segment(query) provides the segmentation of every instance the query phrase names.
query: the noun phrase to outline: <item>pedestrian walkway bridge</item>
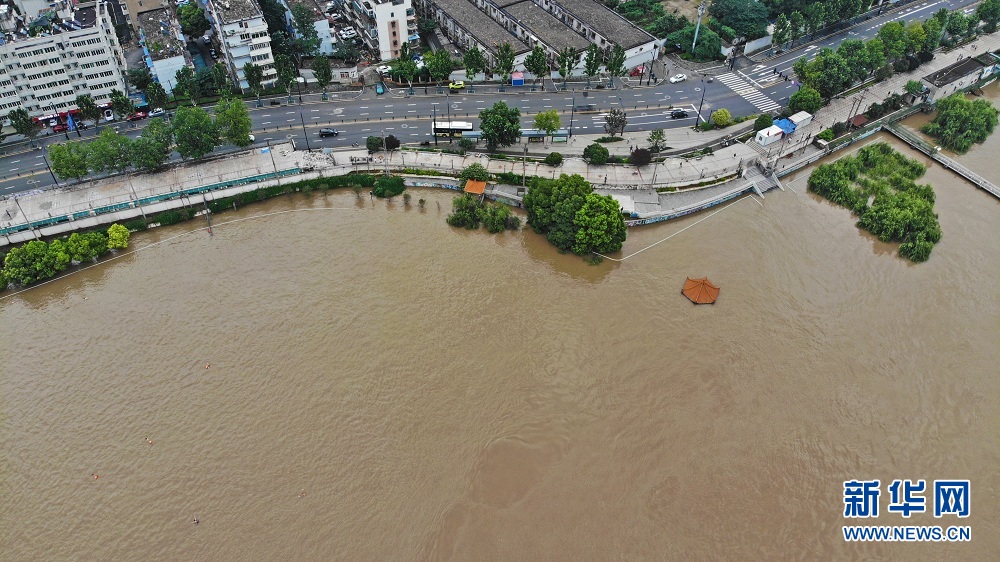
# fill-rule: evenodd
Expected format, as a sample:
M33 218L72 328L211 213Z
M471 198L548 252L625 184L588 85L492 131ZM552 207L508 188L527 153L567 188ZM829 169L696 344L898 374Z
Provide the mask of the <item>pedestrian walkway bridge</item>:
M985 178L959 164L949 157L942 155L937 147L932 146L923 139L895 123L888 123L883 125L883 129L909 145L926 154L946 168L993 195L995 197L1000 198L1000 188Z

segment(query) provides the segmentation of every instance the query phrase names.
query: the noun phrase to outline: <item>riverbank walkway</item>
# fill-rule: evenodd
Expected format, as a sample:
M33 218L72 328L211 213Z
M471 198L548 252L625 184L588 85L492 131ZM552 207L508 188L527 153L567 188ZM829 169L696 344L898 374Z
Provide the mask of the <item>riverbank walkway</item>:
M927 155L949 170L988 192L994 196L1000 199L1000 188L995 184L965 167L941 153L939 147L932 146L917 135L898 123L883 124L882 129L904 142Z

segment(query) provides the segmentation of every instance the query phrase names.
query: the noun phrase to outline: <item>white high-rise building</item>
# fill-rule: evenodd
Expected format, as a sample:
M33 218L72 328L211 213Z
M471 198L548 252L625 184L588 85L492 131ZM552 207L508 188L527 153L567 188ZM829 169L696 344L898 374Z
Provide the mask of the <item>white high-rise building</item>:
M263 83L268 84L273 83L277 77L267 26L258 3L254 0L209 0L208 5L210 18L223 54L225 63L229 69L230 74L241 89L246 90L248 86L243 69L248 62L252 62L263 69Z
M373 53L378 55L381 60L386 61L398 58L401 46L408 42L415 52L419 47L419 40L416 15L410 0L350 0L345 5L345 9L359 36Z
M75 99L78 95L89 94L99 104L107 103L112 89L127 91L123 74L125 66L123 51L117 39L109 10L112 5L99 2L82 2L74 5L70 0L58 0L53 4L45 3L39 11L37 2L18 2L22 16L0 6L0 29L4 32L0 47L0 114L5 116L15 109L23 107L34 117L63 113L76 109ZM34 22L34 32L30 32L26 25Z

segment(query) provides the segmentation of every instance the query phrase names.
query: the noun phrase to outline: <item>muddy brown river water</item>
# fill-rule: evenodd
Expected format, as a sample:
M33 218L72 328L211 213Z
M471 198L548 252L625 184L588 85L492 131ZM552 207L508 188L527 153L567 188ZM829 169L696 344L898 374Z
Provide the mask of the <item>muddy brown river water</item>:
M935 186L944 236L927 263L915 265L856 228L848 212L805 192L805 172L785 180L790 191L768 193L763 207L747 199L624 263L589 264L558 252L529 230L497 236L451 229L443 222L451 194L420 190L428 209L362 200L349 193L282 198L215 217L216 224L280 211L302 210L217 226L211 238L196 222L135 235L132 247L144 249L0 302L0 558L7 560L672 560L993 559L1000 544L1000 286L1000 202L933 165L924 179ZM881 516L860 524L969 525L973 541L966 543L844 543L843 482L854 478L882 480ZM962 520L886 513L889 480L971 479L971 516ZM678 293L685 277L705 275L723 288L717 305L695 307ZM624 254L646 246L706 216L631 230ZM1000 177L1000 134L961 160L989 177Z

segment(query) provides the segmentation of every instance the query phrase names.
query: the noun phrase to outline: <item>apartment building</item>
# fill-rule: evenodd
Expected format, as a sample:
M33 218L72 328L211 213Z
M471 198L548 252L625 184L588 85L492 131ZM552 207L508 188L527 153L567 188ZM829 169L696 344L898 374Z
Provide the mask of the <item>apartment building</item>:
M615 45L620 45L625 51L626 58L625 67L629 68L650 61L658 47L656 38L626 19L597 0L535 0L539 6L550 13L568 27L608 52Z
M112 89L127 91L122 71L125 67L124 56L115 33L110 7L118 5L101 2L85 2L75 3L70 0L58 0L33 13L31 9L21 6L23 17L0 9L0 29L4 30L0 53L0 114L5 115L15 109L24 107L32 117L76 110L75 97L89 93L98 104L107 103ZM29 33L25 19L35 28Z
M386 61L398 58L401 46L406 42L413 48L419 48L419 38L415 11L410 0L349 0L345 5L344 11L361 38L373 54L377 55L380 60Z
M168 94L172 92L178 70L188 66L193 66L179 25L172 11L165 7L136 13L135 21L144 57L144 61L154 78Z
M457 45L467 50L475 46L482 50L492 66L496 65L496 50L503 43L510 43L515 53L515 69L524 70L524 61L532 48L468 0L417 0L422 17L437 21L442 32L446 35Z
M235 83L245 91L248 87L243 67L250 62L262 68L264 73L263 84L273 84L277 77L267 26L260 7L255 0L208 0L208 13L210 21L213 25L221 48L221 62L225 63Z

